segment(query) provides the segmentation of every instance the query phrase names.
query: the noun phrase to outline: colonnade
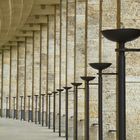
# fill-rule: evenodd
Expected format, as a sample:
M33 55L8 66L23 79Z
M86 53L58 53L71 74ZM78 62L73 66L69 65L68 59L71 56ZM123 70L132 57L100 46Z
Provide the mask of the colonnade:
M70 14L69 13L70 4L68 0L64 1L61 0L60 5L54 5L55 8L54 15L44 15L43 18L47 20L39 20L40 16L34 16L38 23L28 23L28 29L24 28L22 37L17 37L15 41L10 41L8 45L3 46L1 50L1 117L4 117L23 120L46 126L50 129L52 128L54 133L56 131L61 138L64 134L67 140L71 138L69 133L70 129L70 120L72 120L72 136L74 140L78 140L85 139L83 140L95 139L104 140L104 126L103 119L104 115L103 106L103 76L114 76L117 80L116 84L117 102L117 116L115 121L118 126L113 129L109 129L107 133L116 135L118 140L126 140L126 132L125 84L125 58L124 51L139 51L139 49L127 49L123 46L125 42L138 38L140 35L140 30L138 29L102 30L102 1L100 1L99 6L100 13L99 14L99 29L98 33L99 37L98 56L98 61L95 63L89 62L88 57L90 53L89 45L88 14L88 2L87 0L83 2L85 7L84 21L84 25L78 25L77 7L78 3L76 0L71 4L74 4L72 19L74 17L73 23L69 23ZM102 34L108 39L119 43L119 47L117 48L116 67L117 71L107 72L108 68L111 66L112 62L103 62ZM90 110L92 107L90 103L91 94L95 86L98 90L97 104L98 111L97 115L97 120L91 123L90 116ZM82 94L81 89L83 92L84 97L82 101L83 107L83 120L79 120L79 95ZM117 24L116 28L120 28L120 5L119 0L117 2ZM91 126L93 126L94 131L97 130L92 138ZM81 43L79 38L83 35L84 43ZM83 29L79 30L77 29L84 27L84 34L81 35L79 31L83 32ZM71 118L69 113L70 109L73 111ZM80 129L84 128L83 134L80 134ZM84 55L79 56L79 51L83 52ZM84 122L84 124L79 129L79 125ZM6 63L8 63L9 68L6 67ZM6 78L5 70L8 73ZM84 61L80 58L80 57L84 57ZM80 61L85 64L80 65ZM72 36L72 42L69 40ZM73 99L69 98L70 94ZM65 9L61 8L65 5ZM4 59L8 56L8 60ZM93 72L97 72L96 76ZM83 42L82 38L81 42Z

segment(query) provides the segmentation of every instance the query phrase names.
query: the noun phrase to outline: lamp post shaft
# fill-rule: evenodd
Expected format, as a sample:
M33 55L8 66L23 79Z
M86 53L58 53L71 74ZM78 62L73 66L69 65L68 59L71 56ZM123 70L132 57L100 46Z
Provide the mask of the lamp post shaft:
M6 97L6 117L7 119L9 114L8 113L8 97Z
M15 110L16 102L15 104L16 100L16 97L13 97L13 119L17 118L16 117L16 108Z
M66 101L65 104L66 102L65 106L66 106L65 110L66 114L65 125L66 123L66 140L68 140L68 90L66 88L66 97L65 95L66 100L65 98Z
M89 140L89 81L86 81L85 86L85 140Z
M59 136L61 136L61 90L59 93Z
M119 45L119 49L120 49L122 50L118 51L118 95L119 93L118 98L118 118L119 124L118 122L119 126L118 126L119 128L119 140L126 140L126 112L125 107L126 109L125 101L126 97L125 99L125 51L123 51L124 47L124 43L120 44Z
M69 126L68 119L68 102L69 98L68 100L69 96L68 93L69 95L69 89L71 89L71 87L66 87L68 86L64 87L65 91L66 91L65 98L65 112L66 116L65 121L65 130L66 128L65 132L66 140L68 140L68 124Z
M54 106L53 104L54 108L53 119L53 130L55 133L55 101L56 103L55 97L55 93L54 96Z
M35 124L37 124L37 107L38 95L35 95Z
M44 96L42 96L42 126L44 126Z
M49 99L48 103L49 101L49 107L48 111L49 115L48 119L49 123L48 122L48 127L50 130L50 125L51 121L50 118L51 120L50 111L51 103L50 99L51 95L50 94L48 99Z
M55 132L55 126L56 128L55 124L56 114L56 93L58 92L53 92L54 97L53 100L53 132Z
M59 138L61 135L61 90L59 90Z
M74 86L74 92L75 90L74 95L74 140L78 140L78 129L77 124L78 120L77 122L78 118L78 87L76 86Z
M28 96L28 123L30 120L30 96Z
M21 121L23 118L23 113L22 108L23 100L23 96L21 96Z
M102 72L103 71L99 70L98 85L98 94L99 92L98 97L98 114L99 118L98 116L99 121L98 119L99 123L98 121L99 127L99 132L98 130L99 136L99 140L103 140L103 119L102 121L103 117L102 112L103 112L102 105Z

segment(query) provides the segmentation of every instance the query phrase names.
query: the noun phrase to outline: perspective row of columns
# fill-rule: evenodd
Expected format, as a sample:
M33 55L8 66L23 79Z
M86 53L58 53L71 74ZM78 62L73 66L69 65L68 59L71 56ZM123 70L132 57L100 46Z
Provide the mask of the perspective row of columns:
M32 113L37 111L37 100L39 104L38 107L38 121L41 125L41 120L45 119L40 117L45 115L41 115L41 111L43 114L46 107L46 120L45 122L47 126L48 110L48 97L50 92L52 92L54 96L54 111L53 122L54 126L53 127L55 133L55 114L56 116L55 109L55 99L56 89L60 95L63 87L65 88L66 94L65 106L66 112L66 124L68 123L68 92L71 87L67 86L70 84L68 78L69 77L68 70L68 62L69 64L68 55L69 57L68 50L68 26L69 28L68 19L68 1L66 1L66 31L65 29L66 34L65 39L66 39L65 50L65 70L63 69L65 73L65 81L62 85L62 72L63 74L62 67L63 61L62 57L63 49L64 49L62 44L63 40L62 20L62 2L61 0L60 9L60 23L58 28L57 19L57 14L58 6L55 10L55 16L47 16L46 25L40 23L40 32L39 51L40 52L39 57L39 88L38 95L35 95L34 88L35 85L34 80L36 74L34 70L35 66L34 56L35 50L35 35L37 31L32 31L33 35L31 39L32 39L32 78L31 83L32 88L32 92L29 96L26 91L27 85L27 60L28 62L27 55L27 43L28 37L25 37L25 41L21 41L17 42L16 51L17 49L17 67L15 68L12 67L12 50L13 46L10 46L9 50L10 54L9 87L9 95L6 99L6 110L9 106L8 116L11 117L12 103L12 97L13 101L14 117L18 119L19 117L19 103L21 103L21 118L25 120L28 118L28 121L33 121L37 122L37 114ZM82 78L85 84L83 88L85 92L85 107L85 139L88 140L89 138L89 97L88 93L89 87L89 81L94 79L94 77L89 77L87 72L88 62L87 57L88 49L88 39L87 41L88 35L88 1L85 1L85 38L84 63L85 61L84 68L84 73ZM43 43L43 29L42 31L43 26L47 27L46 33L47 31L46 55L47 53L46 60L46 90L42 91L42 69L43 61L42 63L43 53L42 49ZM24 95L19 95L19 78L20 74L19 69L20 45L24 46L25 55L24 60ZM79 70L76 67L77 56L76 45L77 38L76 37L76 28L77 30L76 21L76 0L75 3L75 9L74 40L74 69L73 73L74 77L72 82L74 87L75 93L77 93L77 87L81 85L82 83L77 82L76 69ZM4 92L3 74L4 74L3 64L4 60L4 52L7 51L3 49L1 53L2 57L1 82L1 116L3 116ZM17 82L16 96L12 96L11 87L11 75L12 69L16 69L17 73L17 78L16 82ZM56 76L56 61L58 57L56 53L57 45L57 33L59 32L59 75ZM99 69L95 65L91 67L99 70L99 79L98 86L102 86L102 74L101 70L104 68ZM99 62L102 62L101 53L102 53L101 34L99 36ZM49 75L51 79L51 74L52 74L49 70L50 59L52 59L53 65L53 78L52 76L53 85L49 79ZM75 100L74 105L75 110L74 119L75 127L77 123L77 101ZM102 115L99 121L100 127L99 136L101 136L100 140L102 139ZM102 15L100 12L100 25L99 34L102 28ZM102 112L102 102L99 102L99 107L98 111L100 111L99 114ZM50 46L53 51L53 58L49 57ZM68 125L66 125L66 138L68 139ZM61 98L59 95L59 108L60 110L61 102ZM26 110L28 110L28 117L25 117ZM118 13L117 18L119 22L119 9L118 7ZM74 94L74 100L77 99L77 94ZM51 22L50 21L50 17L53 17L53 22ZM98 101L102 101L102 97L100 96ZM102 0L100 3L100 9L102 9L102 4L101 6ZM52 31L51 28L52 23L54 22ZM59 110L59 115L61 118L61 111ZM49 87L49 83L51 83L52 88ZM119 27L119 23L117 22L117 27ZM22 107L24 108L24 112L22 112ZM59 81L57 85L56 86L56 81ZM76 126L74 131L77 131ZM50 43L51 38L53 41ZM60 27L60 33L58 30ZM110 66L110 63L106 64ZM61 121L60 117L58 121ZM42 123L44 126L44 120ZM75 140L77 137L75 134ZM21 101L18 100L21 98ZM98 88L101 89L103 88ZM98 91L101 92L103 91ZM30 106L31 103L31 108Z

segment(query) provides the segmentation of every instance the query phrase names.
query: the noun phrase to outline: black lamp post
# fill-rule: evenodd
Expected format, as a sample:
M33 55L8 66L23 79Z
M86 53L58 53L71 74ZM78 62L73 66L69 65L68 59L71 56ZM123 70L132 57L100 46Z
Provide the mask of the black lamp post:
M125 43L129 41L131 41L139 37L140 35L140 29L113 29L111 30L106 30L102 31L102 34L108 39L112 41L117 42L119 46L116 50L118 54L117 57L118 62L117 66L118 72L118 89L117 100L118 106L117 111L118 115L118 139L121 140L126 140L126 105L125 101L126 97L125 77L125 52L133 51L137 52L140 51L140 49L131 49L125 48Z
M15 110L16 104L16 97L13 97L13 119L17 118L16 117L16 108Z
M71 87L66 87L68 86L64 87L62 88L64 88L66 92L65 97L65 109L66 117L65 124L66 128L65 132L66 140L68 140L68 99L69 89L73 88Z
M64 89L57 89L57 90L59 94L59 138L61 135L61 94L63 90L64 92Z
M99 140L103 140L103 113L102 115L103 111L102 107L103 108L102 100L103 102L102 97L103 92L102 94L103 90L102 92L103 87L102 78L102 70L106 69L107 68L112 64L110 63L90 63L90 66L93 68L98 70L98 118L99 132L98 130L99 136Z
M8 102L8 97L6 97L6 117L7 119L9 115Z
M21 121L23 118L23 105L22 107L23 103L23 96L20 96L21 100Z
M45 94L41 94L42 98L42 126L44 126L44 98Z
M31 96L29 94L28 96L28 123L31 119L31 115L30 104L31 101L29 100L31 100Z
M54 95L53 98L53 132L55 132L55 125L56 113L56 107L55 109L56 103L56 93L58 92L55 91L51 93Z
M37 118L38 114L37 116L38 112L37 108L38 104L38 95L34 95L35 97L35 124L37 124Z
M49 124L48 122L48 127L50 130L51 120L51 115L50 117L51 113L51 110L50 112L51 106L51 97L52 93L48 93L48 98L49 96L48 101L48 108L49 106L48 111L49 116L48 118Z
M78 123L78 88L81 84L82 86L82 83L78 83L74 82L76 83L70 83L73 85L74 89L74 129L73 133L74 135L74 140L78 140L78 125L77 127Z
M81 79L85 81L85 127L84 125L85 129L84 128L85 132L85 136L84 139L87 140L89 140L89 82L94 79L95 79L95 77L87 76L82 76Z

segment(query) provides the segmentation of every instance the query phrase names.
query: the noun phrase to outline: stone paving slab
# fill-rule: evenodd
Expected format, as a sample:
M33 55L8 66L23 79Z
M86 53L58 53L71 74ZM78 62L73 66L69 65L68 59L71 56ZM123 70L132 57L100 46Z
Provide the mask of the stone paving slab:
M35 125L34 123L30 123L22 121L9 119L1 118L0 119L0 140L65 140L65 137L58 137L58 133L53 133L51 129L50 131L48 128L40 126L41 125Z

